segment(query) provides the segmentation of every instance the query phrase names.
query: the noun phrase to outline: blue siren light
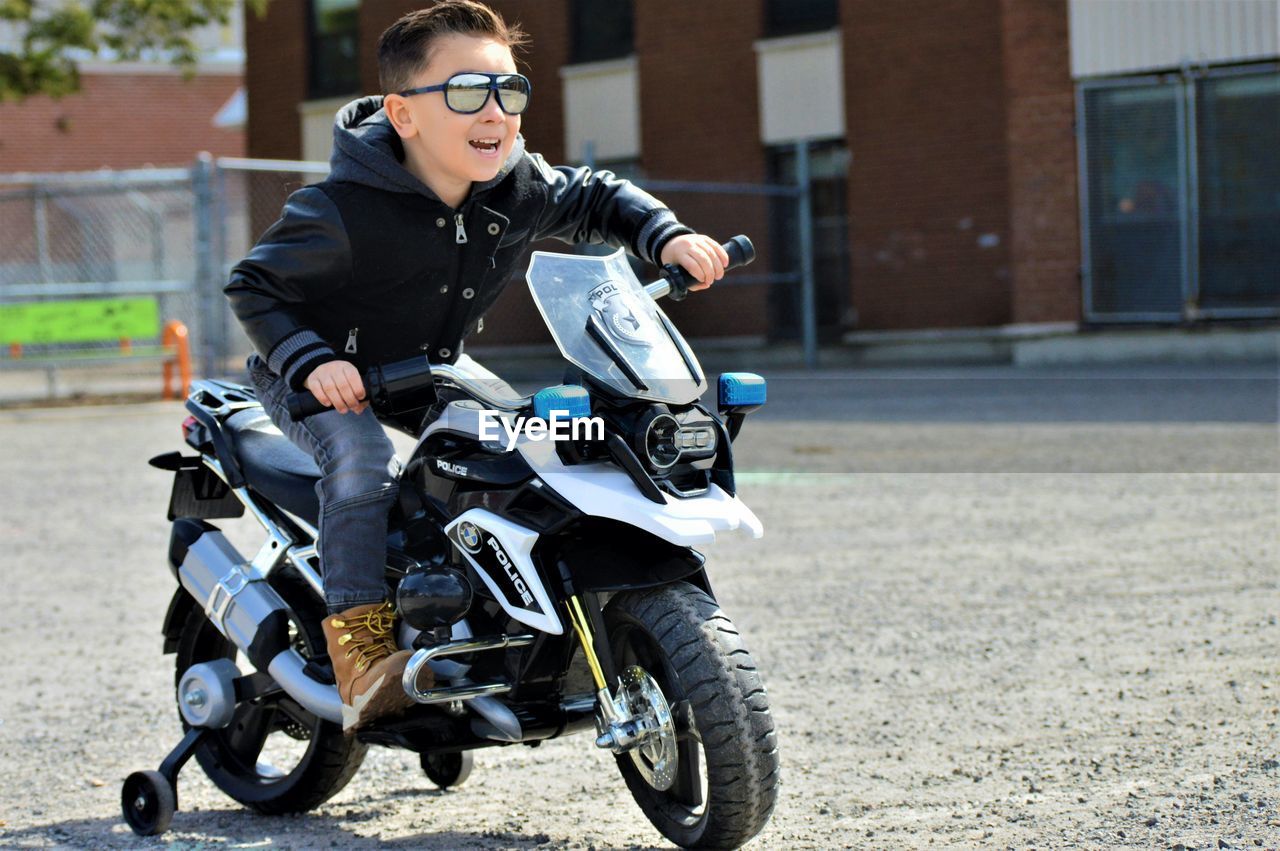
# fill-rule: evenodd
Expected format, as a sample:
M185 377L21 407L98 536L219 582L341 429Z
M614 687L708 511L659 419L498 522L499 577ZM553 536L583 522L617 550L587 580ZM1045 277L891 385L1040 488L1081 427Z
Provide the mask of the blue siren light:
M579 385L559 385L541 389L532 397L535 416L550 421L557 412L562 418L566 417L572 419L590 416L590 398L586 389Z
M718 389L718 401L721 408L736 406L757 406L765 404L767 396L767 384L763 377L753 373L737 372L735 373L724 373L719 376Z

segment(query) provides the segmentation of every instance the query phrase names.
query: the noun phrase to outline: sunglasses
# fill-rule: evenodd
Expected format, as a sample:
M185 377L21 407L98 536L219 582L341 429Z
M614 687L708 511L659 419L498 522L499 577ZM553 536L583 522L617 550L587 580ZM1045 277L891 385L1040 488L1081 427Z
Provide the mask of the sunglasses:
M477 72L466 72L453 75L443 84L420 87L401 91L399 95L408 96L439 91L444 93L446 106L452 111L463 114L474 114L483 109L488 102L490 91L494 94L501 110L508 115L518 115L528 107L531 91L531 82L522 74L497 74Z

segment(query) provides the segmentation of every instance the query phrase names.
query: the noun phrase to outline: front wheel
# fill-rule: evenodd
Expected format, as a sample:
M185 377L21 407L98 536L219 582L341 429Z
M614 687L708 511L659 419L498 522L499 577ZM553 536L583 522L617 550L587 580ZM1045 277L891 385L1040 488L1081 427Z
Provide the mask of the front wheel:
M619 768L635 800L653 824L674 844L694 848L737 848L763 829L775 805L780 775L775 733L767 698L757 667L731 620L706 593L684 582L658 588L620 594L611 600L604 614L616 670L638 665L652 676L671 708L677 738L675 778L665 790L654 787L642 748L617 756Z

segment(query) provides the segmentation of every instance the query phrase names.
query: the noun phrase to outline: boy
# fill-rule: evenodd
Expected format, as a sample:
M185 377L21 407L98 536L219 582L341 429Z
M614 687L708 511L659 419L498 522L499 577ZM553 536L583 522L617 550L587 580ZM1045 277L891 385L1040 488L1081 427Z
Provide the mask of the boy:
M471 0L448 0L402 17L382 34L377 48L382 96L359 99L338 112L330 177L291 196L278 220L233 272L225 292L258 353L249 358L250 376L269 415L287 436L313 455L321 472L319 540L328 615L322 624L342 703L344 729L350 731L411 704L399 682L410 651L397 651L384 576L388 514L396 496L393 448L366 402L361 373L367 366L423 355L437 363L455 362L463 340L497 298L529 242L546 237L623 245L647 261L682 265L706 287L722 276L728 258L716 242L681 225L657 200L610 173L550 166L524 149L519 120L531 96L528 80L518 74L512 52L525 36L487 7ZM283 399L304 387L332 410L296 423L290 419Z

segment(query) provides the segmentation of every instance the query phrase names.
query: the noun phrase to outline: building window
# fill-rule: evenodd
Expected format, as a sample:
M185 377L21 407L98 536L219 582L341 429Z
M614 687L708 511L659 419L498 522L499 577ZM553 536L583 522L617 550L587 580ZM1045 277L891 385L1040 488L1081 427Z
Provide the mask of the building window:
M772 38L833 29L838 25L838 0L766 0L764 29L765 37Z
M1275 145L1275 116L1280 114L1280 67L1271 64L1212 69L1181 75L1090 82L1081 88L1084 228L1085 318L1093 321L1162 322L1201 318L1276 317L1280 312L1280 148Z
M311 0L311 21L309 97L313 99L359 93L360 79L357 53L358 37L358 14L359 0Z
M620 0L616 2L600 2L596 0L571 0L571 63L575 64L602 61L630 56L634 51L634 34L632 0Z
M856 319L851 306L848 194L849 151L843 139L809 143L810 201L817 323L820 340L828 342L838 341L843 332L853 327ZM775 198L771 204L772 259L776 270L792 272L800 269L800 232L795 199ZM802 289L796 281L774 284L769 294L770 314L769 337L774 340L799 339L802 326ZM768 148L769 173L773 182L793 184L797 181L795 145L779 145Z

